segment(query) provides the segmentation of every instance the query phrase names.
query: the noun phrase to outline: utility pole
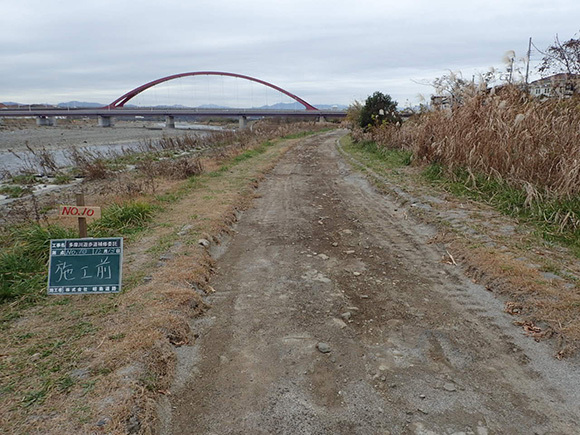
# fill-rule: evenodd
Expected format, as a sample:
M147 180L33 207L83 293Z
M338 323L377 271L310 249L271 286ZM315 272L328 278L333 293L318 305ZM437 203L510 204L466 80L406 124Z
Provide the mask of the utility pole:
M526 70L525 83L526 93L528 90L528 86L529 70L531 54L532 41L532 37L530 37L529 40L529 45L527 55L527 61Z

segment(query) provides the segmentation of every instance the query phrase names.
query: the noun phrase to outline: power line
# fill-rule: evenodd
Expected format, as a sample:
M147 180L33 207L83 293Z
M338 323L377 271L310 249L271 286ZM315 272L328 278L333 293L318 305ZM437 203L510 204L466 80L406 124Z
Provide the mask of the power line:
M531 41L531 45L541 54L545 56L548 55L548 56L550 55L546 53L541 50L532 42Z

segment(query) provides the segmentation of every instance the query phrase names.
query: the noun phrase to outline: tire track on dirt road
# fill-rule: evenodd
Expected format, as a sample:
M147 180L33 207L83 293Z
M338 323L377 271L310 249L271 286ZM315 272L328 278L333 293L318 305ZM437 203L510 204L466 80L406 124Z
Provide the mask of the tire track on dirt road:
M260 186L254 207L243 214L229 247L217 263L219 269L211 285L217 290L208 299L213 308L193 326L201 336L194 346L183 352L181 373L166 404L160 408L161 433L230 434L407 434L576 433L580 419L574 387L580 378L577 367L552 360L543 347L521 336L501 311L501 304L463 274L462 269L441 261L446 249L430 241L437 231L412 219L400 205L375 191L364 178L354 173L336 151L335 142L345 131L334 131L305 139L289 152Z

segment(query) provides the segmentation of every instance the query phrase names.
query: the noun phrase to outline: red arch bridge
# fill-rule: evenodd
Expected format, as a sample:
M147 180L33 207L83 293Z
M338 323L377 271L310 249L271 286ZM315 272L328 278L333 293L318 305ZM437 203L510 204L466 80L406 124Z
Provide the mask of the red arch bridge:
M113 117L165 117L167 128L175 128L175 117L183 116L240 118L240 127L244 127L248 118L277 117L327 119L343 118L347 112L339 110L322 110L318 109L299 97L282 88L268 82L255 78L235 73L212 71L199 71L172 75L155 80L142 85L128 92L104 107L98 108L61 108L30 106L22 106L18 108L8 108L0 110L0 117L36 117L38 125L55 125L55 117L97 117L100 126L111 127ZM186 77L194 76L221 76L237 78L260 84L284 94L303 106L302 110L245 109L203 108L192 108L158 107L150 108L124 107L126 103L141 93L162 83Z

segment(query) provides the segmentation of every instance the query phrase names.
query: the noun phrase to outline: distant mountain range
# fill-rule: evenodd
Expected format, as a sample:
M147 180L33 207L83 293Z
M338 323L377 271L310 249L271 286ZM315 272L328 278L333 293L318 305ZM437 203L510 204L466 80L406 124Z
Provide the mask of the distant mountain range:
M31 104L30 106L39 106L65 108L98 108L106 106L105 104L91 102L73 101L58 103L57 105L43 104ZM259 107L254 107L254 109L289 110L306 110L300 103L278 103L271 105L267 105ZM349 107L344 105L317 104L313 105L319 109L328 110L345 110ZM232 109L232 107L209 104L203 104L194 108L205 109ZM184 109L189 108L188 106L178 105L158 105L154 108L169 108ZM28 106L30 105L13 102L3 102L2 104L9 106ZM139 106L129 105L124 106L130 108L135 108Z
M105 106L105 104L87 102L73 101L68 101L70 102L66 102L57 104L57 107L62 108L99 108Z

